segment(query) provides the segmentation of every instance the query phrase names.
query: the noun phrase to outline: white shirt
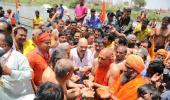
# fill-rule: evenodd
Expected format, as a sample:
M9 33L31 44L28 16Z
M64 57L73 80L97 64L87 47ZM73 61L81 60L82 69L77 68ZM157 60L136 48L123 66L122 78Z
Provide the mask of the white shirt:
M83 57L82 62L79 56L78 57L78 53L77 48L73 48L72 50L71 48L70 54L71 58L75 64L77 68L78 67L82 67L87 66L91 67L92 65L93 58L94 58L91 50L87 49L85 53L84 58Z
M27 95L23 97L19 98L19 100L34 100L35 96L36 98L35 94L30 94L28 95Z
M3 92L2 95L0 93L0 100L20 100L17 98L24 96L28 94L32 94L33 92L31 81L31 69L29 65L29 63L26 57L19 52L11 49L7 53L2 56L3 59L7 59L5 65L8 65L6 66L12 70L11 75L2 75L1 80L3 83L3 84L0 88L0 92Z

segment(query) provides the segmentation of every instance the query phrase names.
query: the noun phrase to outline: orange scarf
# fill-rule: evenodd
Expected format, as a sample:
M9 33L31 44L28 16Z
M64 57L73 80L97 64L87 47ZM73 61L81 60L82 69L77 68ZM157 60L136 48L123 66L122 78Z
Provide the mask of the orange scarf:
M123 76L123 73L120 78L111 86L110 85L110 90L114 93L111 93L119 99L117 100L136 100L137 96L137 91L138 87L139 87L146 83L145 79L139 74L138 76L127 83L123 85L121 85L121 81Z
M102 67L98 67L96 70L95 77L94 78L94 82L98 83L99 84L107 86L108 84L108 79L107 74L110 67L108 65L107 67L103 66Z

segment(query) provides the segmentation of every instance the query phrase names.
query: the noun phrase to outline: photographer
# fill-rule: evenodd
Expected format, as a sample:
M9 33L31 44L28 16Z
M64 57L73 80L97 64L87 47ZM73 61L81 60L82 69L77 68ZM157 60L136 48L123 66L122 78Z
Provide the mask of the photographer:
M59 13L57 12L57 8L55 8L59 6L54 6L56 7L48 8L47 10L47 14L48 12L49 16L47 20L47 27L53 26L51 27L55 28L55 23L59 22L58 21Z
M0 20L7 20L7 17L4 16L5 12L4 13L3 7L0 7Z

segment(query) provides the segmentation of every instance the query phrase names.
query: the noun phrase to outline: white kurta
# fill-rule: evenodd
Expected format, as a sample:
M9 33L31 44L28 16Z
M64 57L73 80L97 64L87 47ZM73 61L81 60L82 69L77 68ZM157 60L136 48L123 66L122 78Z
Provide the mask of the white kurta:
M70 54L71 58L75 64L77 68L78 67L84 68L82 67L87 66L91 67L92 65L93 57L94 59L92 51L88 49L86 51L83 60L82 58L82 62L79 56L78 55L77 48L73 48L72 50L71 48Z
M19 98L28 94L34 93L33 92L33 91L31 83L31 69L29 65L29 63L26 57L19 52L14 50L13 49L11 55L10 53L11 50L5 54L2 58L5 59L8 58L8 59L6 63L7 67L11 69L12 71L11 75L2 75L1 80L2 82L3 80L3 84L4 85L0 86L0 100L21 100L17 98ZM9 53L10 54L9 58L8 57Z

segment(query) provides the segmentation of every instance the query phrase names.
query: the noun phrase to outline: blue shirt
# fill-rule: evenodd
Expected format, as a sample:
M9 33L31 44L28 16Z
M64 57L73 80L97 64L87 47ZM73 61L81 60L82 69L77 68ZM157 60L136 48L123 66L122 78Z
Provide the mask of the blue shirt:
M101 28L101 22L99 18L100 17L94 16L96 17L86 16L88 17L84 20L86 21L85 24L86 25L91 28Z
M147 69L149 64L145 61L144 62L145 68L144 69L141 73L142 76L146 77L147 75Z
M62 6L58 8L60 12L59 19L63 19L62 18L64 15L64 8Z
M161 94L161 100L170 100L170 90L169 90L165 91L165 92Z

